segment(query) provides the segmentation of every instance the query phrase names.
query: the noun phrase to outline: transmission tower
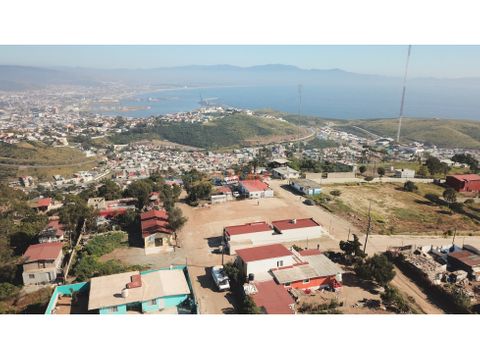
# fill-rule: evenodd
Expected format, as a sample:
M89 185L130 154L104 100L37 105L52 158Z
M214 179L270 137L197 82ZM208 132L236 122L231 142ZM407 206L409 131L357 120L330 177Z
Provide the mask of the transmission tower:
M399 143L400 137L402 120L403 116L404 102L406 90L406 83L408 72L409 62L411 50L411 45L409 45L408 48L406 63L404 76L403 81L403 85L401 101L399 119L397 134L397 138L396 139L397 143Z

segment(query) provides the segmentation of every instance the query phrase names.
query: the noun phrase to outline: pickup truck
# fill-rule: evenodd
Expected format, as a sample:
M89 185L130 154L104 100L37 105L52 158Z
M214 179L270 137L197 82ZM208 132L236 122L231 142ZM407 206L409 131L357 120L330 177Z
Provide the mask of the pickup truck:
M229 290L230 286L228 277L225 273L223 266L220 265L212 267L211 274L212 272L212 277L217 287L220 291Z

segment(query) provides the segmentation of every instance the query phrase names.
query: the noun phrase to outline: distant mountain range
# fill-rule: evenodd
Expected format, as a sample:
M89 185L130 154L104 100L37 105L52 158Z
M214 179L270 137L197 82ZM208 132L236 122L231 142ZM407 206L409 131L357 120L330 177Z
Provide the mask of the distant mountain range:
M389 87L401 85L401 78L377 75L359 74L337 69L302 69L292 65L276 64L267 64L248 67L241 67L230 65L197 65L173 67L164 67L145 69L100 69L73 67L59 67L49 68L8 65L0 65L0 90L20 90L40 88L49 85L61 84L94 86L109 82L118 82L135 85L217 86L234 85L254 86L259 85L298 85L296 84L331 86L337 87L346 85L355 87L376 86L385 86ZM409 80L409 86L419 85L437 87L441 86L456 87L480 87L480 78L439 79L435 78L417 78Z

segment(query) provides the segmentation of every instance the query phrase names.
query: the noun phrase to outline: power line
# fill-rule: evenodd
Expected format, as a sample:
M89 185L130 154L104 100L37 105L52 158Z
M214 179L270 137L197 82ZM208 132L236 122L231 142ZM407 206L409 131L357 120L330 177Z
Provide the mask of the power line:
M404 76L403 81L403 87L401 101L399 119L397 134L397 138L396 140L398 144L400 139L401 126L403 115L404 106L404 102L406 90L406 83L408 72L409 62L411 51L411 45L409 45L408 48L406 63Z

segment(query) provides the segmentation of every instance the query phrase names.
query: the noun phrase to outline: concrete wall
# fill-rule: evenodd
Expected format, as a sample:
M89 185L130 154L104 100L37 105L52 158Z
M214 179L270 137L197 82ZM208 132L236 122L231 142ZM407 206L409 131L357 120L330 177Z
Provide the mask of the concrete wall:
M48 271L40 271L36 272L32 271L28 272L23 272L22 276L24 285L41 284L53 283L56 280L57 276L57 271L54 267Z
M301 241L319 238L326 233L321 226L317 226L319 227L314 227L297 229L283 230L282 234L274 236L281 236L282 242Z

